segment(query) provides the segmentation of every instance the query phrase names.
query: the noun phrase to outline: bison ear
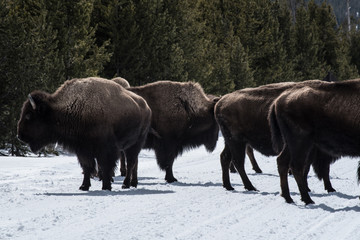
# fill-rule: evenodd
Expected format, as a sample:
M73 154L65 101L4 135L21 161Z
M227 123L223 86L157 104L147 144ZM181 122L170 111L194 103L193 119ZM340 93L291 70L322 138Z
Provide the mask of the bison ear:
M41 115L44 115L48 113L49 107L47 102L46 97L40 94L30 94L28 95L29 101L33 109L34 110Z

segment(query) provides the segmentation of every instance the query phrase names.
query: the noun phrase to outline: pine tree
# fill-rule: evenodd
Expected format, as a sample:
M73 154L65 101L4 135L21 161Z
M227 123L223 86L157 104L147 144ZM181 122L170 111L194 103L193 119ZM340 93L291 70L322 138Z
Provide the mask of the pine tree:
M137 74L142 71L139 59L141 52L141 47L143 43L140 29L136 19L136 14L138 6L134 1L119 1L117 0L107 1L103 3L99 0L94 11L100 12L97 17L93 17L92 21L98 23L98 28L96 34L98 45L103 45L107 40L111 40L108 48L112 55L109 62L106 64L102 73L105 77L110 78L118 76L123 77L129 81L132 85L136 85Z
M358 32L352 32L350 40L349 49L349 54L351 58L351 63L355 65L357 67L357 71L359 75L360 73L360 31L356 31Z
M139 24L142 40L141 51L139 55L139 61L142 71L137 74L137 78L141 84L165 79L177 81L181 81L188 80L184 68L185 62L182 49L177 38L177 30L175 21L169 12L169 7L170 1L160 0L153 1L151 0L145 0L140 2L136 16L136 20Z
M186 33L190 33L194 38L189 45L184 44L185 53L189 53L186 59L190 67L188 71L190 78L196 74L196 80L202 84L206 92L214 94L225 94L239 88L254 86L252 72L248 64L248 59L247 54L242 45L239 38L235 34L235 29L233 24L235 17L228 12L233 9L231 5L231 1L203 1L199 0L197 5L193 14L198 16L192 23L192 27ZM188 45L191 51L186 51ZM196 33L196 35L192 35L191 32ZM185 39L187 34L183 34Z
M95 0L66 0L62 1L50 0L45 1L48 12L47 21L57 32L56 40L58 41L59 57L64 65L65 79L81 77L96 76L103 69L103 65L109 60L110 56L106 48L109 42L104 42L99 48L96 44L95 33L96 27L91 27L91 16Z
M234 90L236 90L248 87L254 87L256 83L255 82L253 76L253 72L250 68L248 58L248 56L241 43L239 38L235 36L232 45L230 56L230 69L229 78L232 79L235 85Z
M254 1L238 1L240 14L237 27L237 34L248 53L250 64L250 68L254 70L254 78L257 86L275 82L284 81L289 81L293 77L292 66L289 67L288 54L284 45L284 34L280 30L280 26L278 17L278 5L273 5L279 3L275 3L265 0L258 0Z
M348 56L348 44L346 43L347 39L345 36L341 36L341 33L337 26L336 19L333 10L331 6L324 2L320 5L317 5L314 0L311 0L308 4L308 9L310 21L314 23L321 45L319 45L318 60L324 62L326 71L330 71L336 75L339 80L344 80L356 75L356 73L353 66L350 66L350 59Z
M46 20L47 12L44 10L42 1L34 1L30 0L22 1L0 1L0 8L1 15L0 24L0 73L2 77L0 112L1 127L0 132L0 148L7 149L9 154L16 155L24 155L27 150L16 138L17 121L20 114L22 104L28 94L35 89L51 90L54 86L53 79L61 78L62 67L58 60L57 42L55 40L56 33L52 28L48 26Z
M223 94L234 90L235 85L231 78L229 80L230 66L230 59L228 51L228 44L231 43L231 35L229 32L229 24L224 17L223 12L222 1L202 1L198 8L201 9L201 19L205 24L203 31L204 31L202 36L208 41L206 46L206 60L209 65L210 63L210 69L208 79L204 79L204 82L200 82L208 93L215 94Z
M296 21L293 39L294 39L294 52L295 56L294 61L295 66L294 69L296 73L297 79L295 80L319 79L326 75L325 64L324 59L320 58L320 52L322 48L316 22L310 19L310 16L305 6L302 6L297 9L296 16Z
M140 85L158 80L171 79L169 80L183 81L187 80L187 75L185 69L185 62L177 33L176 23L174 17L170 12L174 5L171 1L160 0L154 1L147 0L143 1L102 1L98 0L95 11L98 14L93 14L93 21L100 20L98 30L96 34L99 44L103 42L107 39L111 39L109 49L112 53L111 61L105 66L103 74L107 77L121 76L127 79L131 85Z
M195 81L201 83L204 87L207 81L209 81L212 70L212 66L208 59L208 50L212 44L205 36L207 34L206 29L206 23L202 15L203 8L202 5L202 0L197 1L189 0L183 0L181 1L170 1L174 4L167 4L170 6L169 10L175 21L176 27L177 39L179 46L183 53L184 63L184 80Z

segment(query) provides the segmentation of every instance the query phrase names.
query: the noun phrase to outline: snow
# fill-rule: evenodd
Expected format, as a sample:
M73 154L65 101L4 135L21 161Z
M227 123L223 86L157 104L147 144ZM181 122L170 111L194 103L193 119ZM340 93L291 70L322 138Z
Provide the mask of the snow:
M141 151L139 158L139 188L121 189L123 178L117 173L111 192L101 190L101 182L93 179L90 191L78 191L82 181L82 171L75 156L65 156L44 158L30 157L0 157L1 170L0 175L0 239L138 239L303 239L360 239L360 210L359 189L356 178L358 158L342 158L331 166L331 181L337 192L328 194L324 189L322 182L317 179L311 170L309 177L309 184L314 205L306 206L301 202L297 187L293 177L289 176L290 192L296 204L287 204L280 195L280 183L277 171L275 157L267 157L254 153L264 174L255 174L247 158L246 170L252 182L259 192L245 191L238 174L231 174L231 180L236 191L226 191L222 186L219 155L223 147L223 139L219 139L217 147L213 153L207 153L203 147L185 153L174 162L174 175L180 181L172 184L165 183L164 174L158 167L152 151Z

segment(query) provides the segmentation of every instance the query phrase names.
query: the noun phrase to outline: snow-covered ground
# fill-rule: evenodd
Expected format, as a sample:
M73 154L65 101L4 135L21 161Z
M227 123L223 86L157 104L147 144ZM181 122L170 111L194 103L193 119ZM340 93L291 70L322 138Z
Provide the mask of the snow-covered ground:
M279 179L274 157L266 157L255 153L264 174L254 174L247 159L246 169L252 182L259 192L244 191L239 174L230 174L235 191L226 191L222 186L219 155L223 147L223 140L219 139L216 150L212 153L208 153L202 148L187 152L175 161L174 174L180 182L172 184L165 183L164 174L158 167L152 151L142 151L139 160L139 184L137 189L121 190L123 178L117 175L111 192L101 190L101 182L92 179L92 188L87 192L77 190L82 181L81 169L75 156L66 156L45 158L29 157L24 158L0 157L0 239L95 239L268 239L360 239L360 201L358 197L360 192L356 177L357 159L343 158L331 166L331 180L337 192L329 194L323 189L323 184L310 172L309 185L312 190L311 196L315 204L307 207L301 202L297 187L293 177L289 176L290 192L296 204L286 204L280 193Z

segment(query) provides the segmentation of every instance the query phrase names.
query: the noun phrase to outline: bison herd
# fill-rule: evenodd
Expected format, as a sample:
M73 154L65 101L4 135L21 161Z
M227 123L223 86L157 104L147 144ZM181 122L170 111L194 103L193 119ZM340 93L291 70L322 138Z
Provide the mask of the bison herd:
M255 88L246 88L218 97L206 94L198 83L184 82L160 81L133 88L124 78L106 79L93 77L68 80L52 94L41 91L33 91L23 105L18 126L18 138L29 145L34 153L50 143L59 143L66 149L76 154L84 175L80 190L88 191L91 185L90 180L93 175L98 175L102 182L102 189L110 190L115 168L119 158L121 175L125 176L122 188L136 187L138 183L137 177L138 155L142 148L154 150L158 166L165 171L165 180L169 183L177 181L173 174L173 161L186 150L204 145L209 152L214 151L220 128L225 141L225 146L220 156L223 185L227 190L232 190L229 174L232 164L236 168L247 190L256 190L245 172L244 165L245 154L247 153L256 172L261 172L252 153L254 149L267 156L276 156L282 196L288 203L292 203L287 179L290 170L294 176L303 201L307 204L313 203L308 192L307 176L311 165L319 179L323 179L325 188L329 192L335 191L330 182L329 171L331 163L343 156L360 156L360 79L337 82L328 82L317 80L310 80L297 83L293 82L269 84ZM359 165L358 178L360 178Z

